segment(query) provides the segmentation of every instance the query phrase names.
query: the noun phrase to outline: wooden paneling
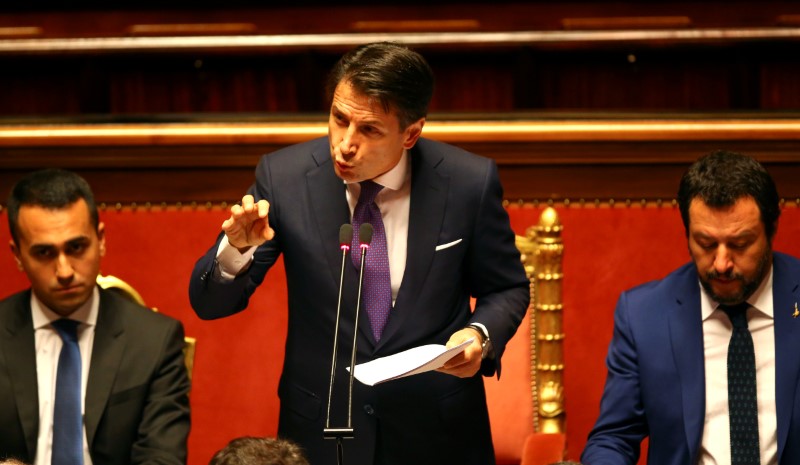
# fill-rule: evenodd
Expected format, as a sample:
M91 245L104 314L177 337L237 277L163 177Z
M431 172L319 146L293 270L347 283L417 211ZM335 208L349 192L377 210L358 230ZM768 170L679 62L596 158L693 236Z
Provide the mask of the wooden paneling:
M331 7L322 2L300 2L289 8L245 0L223 10L197 6L159 10L157 5L125 4L97 9L69 7L0 11L0 118L39 115L115 115L216 113L325 112L327 103L321 89L325 75L342 52L362 43L391 39L411 45L429 58L439 85L431 108L436 112L503 112L547 110L608 111L659 111L800 110L796 57L800 33L795 20L800 14L800 4L775 0L762 2L602 2L446 2L386 3L379 6L347 1Z
M425 135L495 159L498 165L508 200L568 200L572 202L661 200L668 202L674 197L678 180L689 164L701 155L717 149L740 151L757 157L771 169L783 197L792 200L800 197L800 118L785 118L675 117L665 120L644 115L626 118L544 118L516 120L438 120L434 117L425 127ZM0 190L5 191L24 172L47 166L58 166L77 170L88 178L101 202L176 203L235 202L253 180L253 171L260 156L285 146L326 134L324 115L315 122L148 123L24 126L0 126Z

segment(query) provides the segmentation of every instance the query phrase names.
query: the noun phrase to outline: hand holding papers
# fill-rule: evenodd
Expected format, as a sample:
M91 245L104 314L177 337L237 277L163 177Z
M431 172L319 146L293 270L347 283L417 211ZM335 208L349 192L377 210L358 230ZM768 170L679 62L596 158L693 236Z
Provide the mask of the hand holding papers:
M371 386L383 382L429 371L440 368L449 360L458 354L464 351L467 346L473 342L475 338L470 338L459 345L448 349L443 345L433 344L416 347L399 353L356 365L354 371L354 377L364 384Z

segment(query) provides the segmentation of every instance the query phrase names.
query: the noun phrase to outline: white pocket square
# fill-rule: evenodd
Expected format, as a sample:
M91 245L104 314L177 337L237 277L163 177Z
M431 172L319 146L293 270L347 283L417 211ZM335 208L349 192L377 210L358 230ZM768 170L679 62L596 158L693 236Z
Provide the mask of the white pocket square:
M462 241L462 239L459 239L454 241L436 246L435 251L439 251L456 245Z

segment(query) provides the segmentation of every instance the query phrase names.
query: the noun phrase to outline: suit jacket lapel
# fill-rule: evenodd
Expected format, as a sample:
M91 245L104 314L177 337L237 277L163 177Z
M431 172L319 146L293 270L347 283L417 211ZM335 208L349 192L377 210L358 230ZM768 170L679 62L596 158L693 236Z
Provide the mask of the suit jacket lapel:
M411 151L411 167L412 171L410 201L409 225L407 243L407 260L402 282L394 307L377 349L385 345L402 326L404 321L416 306L415 301L420 294L428 274L444 219L449 185L449 179L436 171L436 167L442 160L441 156L432 157L416 148Z
M350 222L350 212L347 204L344 182L336 176L331 163L330 154L326 151L311 153L318 166L306 173L306 186L316 224L317 230L331 274L330 278L338 290L338 286L342 264L342 252L338 247L339 241L339 230L342 224ZM351 314L355 311L358 288L358 273L352 265L351 258L348 253L347 259L343 295L342 310L342 320L349 320ZM374 341L366 312L362 311L359 317L359 332L374 345Z
M344 182L336 176L331 164L329 154L313 153L312 155L317 163L317 167L306 174L306 182L307 190L316 223L320 242L324 247L332 277L338 285L341 266L341 251L337 246L339 242L338 232L342 224L349 222L349 208L346 201Z
M799 425L790 425L791 418L796 406L795 392L800 372L800 359L798 355L800 351L800 319L792 316L795 306L800 300L797 277L800 271L788 258L779 254L775 254L773 273L773 305L775 340L775 358L776 404L778 443L778 462L788 441L788 430Z
M26 440L29 456L33 457L35 453L39 425L38 390L36 367L35 340L30 305L31 295L29 291L18 295L10 311L5 312L2 330L6 332L8 336L2 338L2 350L5 354L13 387L13 393L20 417L20 421Z
M671 305L668 318L672 352L676 363L679 379L681 394L685 433L691 459L696 458L702 435L705 413L705 373L702 320L698 278L692 264L692 269L684 275L683 279L677 284L675 292L676 300Z
M89 448L92 448L94 437L106 406L114 381L119 370L122 357L125 349L124 334L124 327L118 313L110 305L105 295L106 291L100 290L100 300L89 373L85 403L85 426Z

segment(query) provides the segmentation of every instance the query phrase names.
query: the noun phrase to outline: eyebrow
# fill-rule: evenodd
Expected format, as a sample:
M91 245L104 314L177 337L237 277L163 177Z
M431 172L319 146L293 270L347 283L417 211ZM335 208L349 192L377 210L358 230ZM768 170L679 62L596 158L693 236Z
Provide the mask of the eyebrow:
M91 241L91 239L87 236L77 236L79 237L72 238L64 242L64 245L68 245L83 244ZM52 243L36 243L30 245L29 249L31 250L47 248L57 248L57 245Z
M749 230L744 230L739 233L729 237L725 240L736 240L747 239L759 236L756 232ZM701 231L696 231L691 235L694 237L703 239L718 240L717 237L714 236Z
M383 128L387 125L381 120L376 118L374 119L370 118L359 121L359 125L367 125L379 127ZM333 103L331 107L331 113L336 112L345 116L345 112L341 109L334 103Z

